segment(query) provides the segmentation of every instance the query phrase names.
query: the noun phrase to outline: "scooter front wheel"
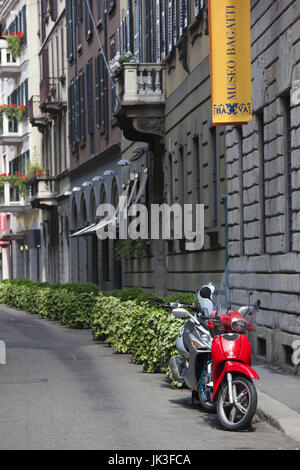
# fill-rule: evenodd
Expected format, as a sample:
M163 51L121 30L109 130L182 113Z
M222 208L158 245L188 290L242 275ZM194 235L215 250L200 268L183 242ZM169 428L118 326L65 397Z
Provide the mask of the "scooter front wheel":
M229 400L228 385L226 380L219 394L217 404L217 411L218 417L223 427L231 431L238 431L250 424L257 409L257 391L252 381L246 377L242 376L235 376L232 381L232 387L234 403L232 405Z

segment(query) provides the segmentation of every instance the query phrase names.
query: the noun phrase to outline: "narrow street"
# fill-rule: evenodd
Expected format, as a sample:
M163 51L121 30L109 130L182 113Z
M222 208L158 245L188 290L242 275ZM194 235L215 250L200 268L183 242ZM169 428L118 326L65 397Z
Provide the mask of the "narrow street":
M173 391L162 374L152 375L143 373L140 366L131 363L130 356L117 355L107 345L92 342L90 331L80 331L68 330L53 322L47 322L39 317L0 306L0 339L7 343L7 366L1 366L0 388L1 392L0 429L0 449L102 449L127 450L150 449L161 450L173 449L295 449L297 445L265 423L255 421L252 430L233 434L221 430L215 416L207 414L196 407L192 407L189 390Z

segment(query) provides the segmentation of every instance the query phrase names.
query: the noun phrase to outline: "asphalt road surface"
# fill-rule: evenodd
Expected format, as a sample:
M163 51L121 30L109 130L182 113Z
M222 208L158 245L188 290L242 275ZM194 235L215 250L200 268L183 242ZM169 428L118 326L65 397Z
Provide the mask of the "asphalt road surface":
M162 374L144 374L140 366L131 363L130 356L117 354L105 344L92 342L90 331L69 330L54 322L47 321L39 317L0 306L0 339L7 343L7 366L0 366L0 449L91 449L114 450L247 449L295 449L299 446L265 423L256 420L250 430L237 433L226 432L220 428L216 416L205 413L197 406L192 407L189 390L173 391Z

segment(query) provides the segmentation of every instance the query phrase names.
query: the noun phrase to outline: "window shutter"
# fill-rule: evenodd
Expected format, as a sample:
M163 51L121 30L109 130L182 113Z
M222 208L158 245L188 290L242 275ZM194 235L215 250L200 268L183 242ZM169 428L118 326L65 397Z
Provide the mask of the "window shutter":
M25 4L22 9L22 15L21 13L22 19L22 26L21 26L23 34L24 34L23 39L23 44L27 45L27 9Z
M161 62L161 54L162 50L161 45L161 9L160 0L156 0L156 62L159 63Z
M104 116L105 113L104 112L105 103L104 98L104 80L105 68L103 56L101 54L100 59L100 121L102 126L104 126L105 122L104 121L105 117Z
M86 138L86 111L85 106L86 108L85 91L85 76L84 72L82 72L79 78L80 92L80 120L81 136L81 140L85 140Z
M97 19L99 22L102 18L102 0L97 0Z
M146 33L146 62L150 63L154 62L154 20L153 1L151 0L147 0L146 3L145 19L146 25L145 23Z
M135 49L134 53L137 62L142 62L143 60L143 40L142 29L143 31L142 24L142 5L141 0L135 0L134 11L135 12L134 17L134 49Z
M73 43L72 24L72 9L71 0L66 0L66 16L67 36L67 57L70 61L73 57Z
M85 4L85 31L86 39L90 39L93 35L93 29L92 22L87 5ZM92 0L88 0L91 11L92 13L93 11L93 4Z
M178 4L177 0L173 0L173 18L172 22L173 34L173 41L172 46L176 46L178 39Z
M96 126L100 128L100 57L99 55L95 57L95 83L96 101Z
M73 143L73 112L74 108L73 103L73 85L71 84L68 90L68 109L69 129L69 145L70 147Z
M88 133L93 135L94 131L94 96L93 89L94 91L93 80L93 64L89 62L86 66L86 81L87 99L88 129Z
M58 15L58 9L57 0L52 0L50 1L51 13L51 17L52 21L56 22Z
M168 50L170 53L173 47L173 0L169 0L168 4L169 8L168 29L169 29L168 34Z
M41 12L42 16L45 16L47 13L48 8L47 5L47 0L42 0L41 3Z

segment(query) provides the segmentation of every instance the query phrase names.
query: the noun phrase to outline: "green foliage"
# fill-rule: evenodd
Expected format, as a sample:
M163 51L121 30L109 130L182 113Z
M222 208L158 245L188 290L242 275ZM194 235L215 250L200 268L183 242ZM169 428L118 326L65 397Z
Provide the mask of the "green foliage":
M145 372L166 372L171 355L175 353L175 342L180 328L185 320L176 319L172 314L168 313L164 310L153 307L146 303L142 303L139 305L133 301L120 302L118 298L114 297L107 297L103 296L98 298L94 310L93 324L92 325L94 339L101 339L112 345L117 352L126 353L131 353L134 361L142 365Z
M118 240L116 244L115 251L115 256L117 260L125 260L137 258L135 259L141 259L145 257L147 253L147 248L146 240L139 239L135 240L131 239L124 240Z
M129 300L133 300L138 304L142 303L143 302L149 301L149 299L154 297L154 294L149 293L145 291L138 287L132 287L130 288L110 291L108 295L110 296L117 297L122 302L128 301Z
M55 320L68 327L73 328L90 328L93 310L93 303L95 299L100 293L99 287L92 284L71 284L65 285L45 283L38 283L25 279L16 279L12 281L4 281L0 283L0 303L19 309L38 314L50 320Z
M164 299L167 302L173 302L180 301L188 303L192 303L195 302L195 294L191 293L183 292L185 293L179 293L169 296Z

